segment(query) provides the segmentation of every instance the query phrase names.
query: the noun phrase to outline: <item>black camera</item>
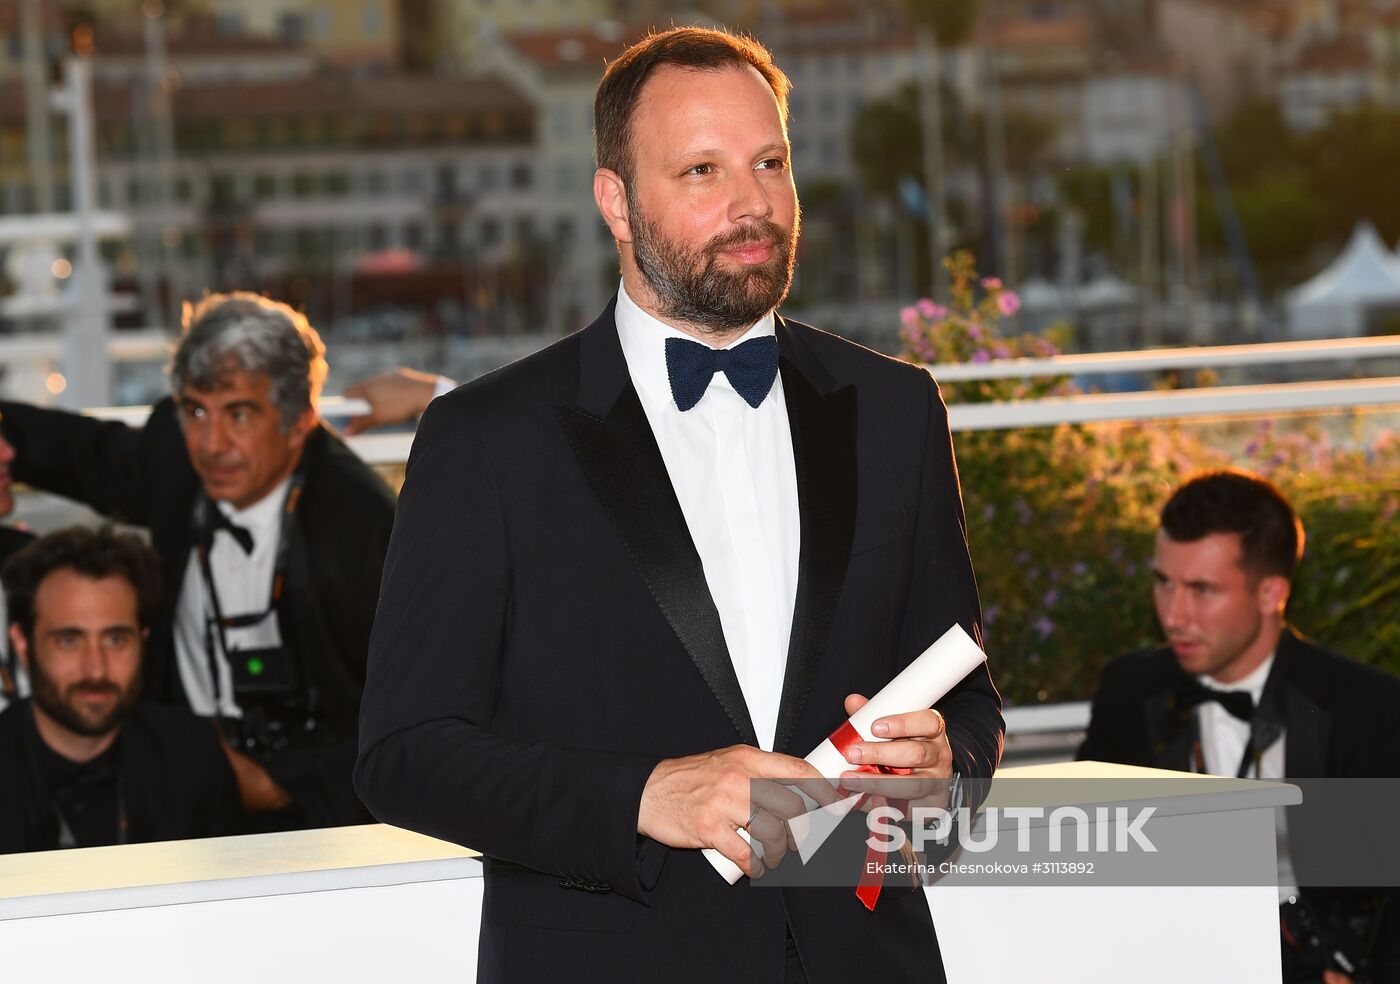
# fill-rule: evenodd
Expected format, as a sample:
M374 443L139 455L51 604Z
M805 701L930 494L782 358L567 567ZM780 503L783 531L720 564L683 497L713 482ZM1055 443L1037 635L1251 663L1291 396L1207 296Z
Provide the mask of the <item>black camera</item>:
M254 759L264 760L305 740L315 732L316 725L309 693L300 683L293 658L283 647L231 650L226 655L231 671L234 695L243 717L224 719L225 734L230 744Z
M1383 984L1372 977L1372 954L1383 913L1388 900L1384 895L1348 892L1344 894L1299 895L1280 905L1280 924L1283 943L1283 984L1312 984L1321 980L1324 970L1338 971L1348 975L1354 984Z

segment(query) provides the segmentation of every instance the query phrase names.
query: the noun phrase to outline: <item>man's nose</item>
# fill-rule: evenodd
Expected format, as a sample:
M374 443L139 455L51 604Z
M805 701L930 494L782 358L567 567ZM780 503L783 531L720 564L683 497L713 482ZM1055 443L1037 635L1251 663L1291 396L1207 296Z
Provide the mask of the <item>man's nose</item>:
M746 219L769 219L774 211L767 189L763 185L757 172L750 169L741 173L735 180L730 210L730 219L737 222Z
M83 644L80 660L83 681L88 683L105 681L107 677L107 656L104 646L99 643L89 640Z
M200 450L208 454L219 454L229 447L228 431L218 419L211 419L198 429L196 440L197 439Z
M1186 625L1189 621L1190 614L1189 599L1186 592L1173 588L1165 588L1160 606L1160 616L1164 626L1169 629Z

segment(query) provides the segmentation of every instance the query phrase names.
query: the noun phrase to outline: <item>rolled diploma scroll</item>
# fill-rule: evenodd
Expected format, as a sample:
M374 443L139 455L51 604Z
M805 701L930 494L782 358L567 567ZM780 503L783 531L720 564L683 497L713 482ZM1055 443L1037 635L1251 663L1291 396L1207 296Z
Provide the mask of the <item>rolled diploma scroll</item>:
M983 652L959 624L955 624L852 716L848 722L864 741L886 741L871 734L870 726L878 718L930 708L987 658ZM854 768L828 737L804 759L823 776L833 780ZM738 866L715 849L704 849L703 853L712 866L732 885L745 874ZM752 844L746 830L740 829L737 833ZM817 805L799 791L811 809Z

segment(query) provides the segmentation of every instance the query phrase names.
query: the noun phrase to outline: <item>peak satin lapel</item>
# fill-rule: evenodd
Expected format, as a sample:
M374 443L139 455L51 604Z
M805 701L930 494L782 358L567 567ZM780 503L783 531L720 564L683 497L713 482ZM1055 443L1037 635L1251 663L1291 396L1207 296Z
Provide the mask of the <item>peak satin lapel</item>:
M776 751L786 751L817 671L845 579L855 527L856 493L856 404L854 387L847 386L823 396L794 364L785 359L779 363L793 444L800 517L800 544L798 585L774 746ZM808 749L793 750L794 754L805 755Z
M636 391L629 380L604 419L574 407L556 406L556 414L586 478L666 620L745 743L759 744L726 645L718 611L710 594L701 562Z

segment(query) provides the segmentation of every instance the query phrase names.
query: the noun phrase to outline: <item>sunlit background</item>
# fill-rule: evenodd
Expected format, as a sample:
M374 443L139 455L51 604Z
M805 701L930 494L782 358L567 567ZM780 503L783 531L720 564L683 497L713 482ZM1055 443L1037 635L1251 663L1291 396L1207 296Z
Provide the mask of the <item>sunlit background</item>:
M1142 556L1165 490L1193 468L1234 461L1276 477L1316 529L1293 614L1305 629L1373 662L1399 662L1400 545L1394 532L1400 459L1393 433L1400 363L1400 0L717 0L684 5L620 0L0 0L0 389L9 397L76 407L147 404L164 393L163 361L184 301L209 290L259 290L304 308L329 345L330 391L399 363L468 380L590 322L616 287L616 251L592 204L592 96L605 61L651 28L694 22L746 30L769 46L793 82L790 129L805 223L797 278L785 313L914 361L985 372L979 381L945 368L989 633L1008 698L1021 702L1083 699L1104 659L1155 637ZM1156 352L1244 343L1271 346L1192 362ZM1035 378L1022 379L1016 358L1044 359ZM378 457L392 473L407 444Z

